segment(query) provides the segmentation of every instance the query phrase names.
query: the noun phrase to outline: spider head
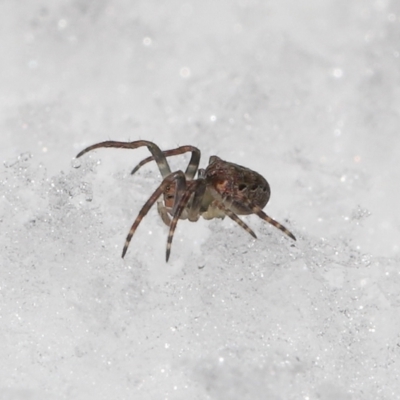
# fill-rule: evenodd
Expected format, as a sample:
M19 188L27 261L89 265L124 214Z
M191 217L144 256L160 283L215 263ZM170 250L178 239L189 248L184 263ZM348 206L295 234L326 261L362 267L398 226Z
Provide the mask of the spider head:
M172 209L174 205L174 201L176 188L176 184L175 183L171 183L165 187L165 189L163 193L165 207L167 208L171 208Z

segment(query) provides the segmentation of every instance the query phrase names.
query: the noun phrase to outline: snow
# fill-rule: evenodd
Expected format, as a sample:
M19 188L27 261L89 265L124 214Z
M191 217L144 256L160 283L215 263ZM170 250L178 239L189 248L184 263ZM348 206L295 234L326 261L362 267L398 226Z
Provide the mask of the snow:
M158 2L154 0L48 1L0 3L2 70L0 77L1 176L0 333L0 399L293 399L400 399L400 295L400 215L398 211L400 142L399 135L400 85L399 5L389 1L201 0ZM228 219L196 222L179 221L168 265L164 262L167 230L154 209L145 217L134 236L124 260L120 257L126 235L141 207L161 180L159 172L151 163L131 177L130 170L149 153L145 150L99 149L74 161L74 156L86 146L108 139L126 141L141 139L152 140L165 150L189 143L202 149L202 168L212 154L260 172L271 184L272 197L265 211L289 228L298 238L295 243L253 215L243 218L258 235L257 241ZM188 155L170 159L173 170L186 168Z

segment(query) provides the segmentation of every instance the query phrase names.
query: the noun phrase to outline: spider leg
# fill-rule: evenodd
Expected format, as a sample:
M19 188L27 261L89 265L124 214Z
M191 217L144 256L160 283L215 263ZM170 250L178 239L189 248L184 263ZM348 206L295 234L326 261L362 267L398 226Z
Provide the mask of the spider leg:
M157 211L165 225L170 226L171 220L168 214L167 208L164 205L162 200L158 200L157 203Z
M200 159L201 154L199 149L193 146L186 145L188 146L182 146L178 148L169 150L163 151L164 156L167 157L183 154L187 152L192 152L192 155L185 173L187 179L193 179L197 171L199 165ZM131 174L133 174L139 170L142 166L154 160L154 156L149 156L143 160L132 170Z
M147 146L152 155L152 159L156 161L159 168L161 174L163 178L167 177L171 172L170 168L166 159L166 157L159 147L155 143L148 141L142 140L137 141L129 142L107 141L101 142L88 147L81 151L76 157L77 158L92 150L100 148L109 148L107 147L116 148L135 149L143 146Z
M193 181L188 181L186 189L180 197L179 196L178 192L176 192L176 196L180 200L175 203L173 218L171 222L168 236L167 241L166 258L166 262L168 262L170 256L172 241L177 224L178 220L194 192L195 200L196 204L198 200L195 198L199 198L201 199L205 189L204 180L195 180ZM202 186L204 186L204 191L202 187Z
M296 240L295 236L285 227L281 224L270 217L265 213L263 211L260 207L251 202L248 198L244 196L239 199L241 200L228 196L223 198L214 188L209 188L214 197L220 200L225 206L229 204L228 208L230 209L235 207L235 203L240 203L241 206L245 205L255 214L265 221L274 226L280 230L292 239Z
M228 208L227 208L221 203L217 201L215 201L215 205L220 209L229 217L251 235L255 238L257 238L256 234L253 231L247 224L243 221L232 211Z
M196 182L197 182L195 186L194 191L193 199L190 205L190 207L188 211L188 217L189 221L195 222L199 219L201 206L206 189L206 184L205 180L201 179L197 179Z
M274 226L280 230L292 239L296 241L296 237L284 226L278 222L267 215L261 208L247 200L247 202L248 206L252 209L253 213L254 213L260 217L260 218Z
M157 200L165 190L166 186L171 185L176 180L178 187L182 187L185 183L185 174L181 171L177 171L167 176L153 193L144 205L140 211L131 228L126 238L126 239L122 254L122 258L124 257L127 251L130 242L132 237L143 218L145 217L150 209ZM178 202L178 190L175 194L175 202ZM184 182L182 183L178 182Z

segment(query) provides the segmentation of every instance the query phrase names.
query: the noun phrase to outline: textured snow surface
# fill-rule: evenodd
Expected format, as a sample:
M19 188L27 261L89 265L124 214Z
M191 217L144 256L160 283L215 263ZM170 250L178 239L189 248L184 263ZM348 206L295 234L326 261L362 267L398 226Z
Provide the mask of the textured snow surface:
M399 210L400 176L400 2L385 0L207 0L195 1L116 0L32 1L0 2L1 49L0 100L1 169L0 208L0 399L162 399L175 400L400 399L400 214ZM74 161L74 156L86 146L109 139L125 141L144 139L156 142L163 150L190 143L202 149L202 168L211 154L256 170L268 179L273 193L265 211L288 227L298 237L295 243L254 215L243 218L257 233L257 241L228 219L178 223L169 264L165 263L166 228L154 208L142 222L123 261L120 256L127 233L138 212L161 179L156 166L148 164L132 177L129 171L148 154L147 150L100 149ZM170 159L173 170L186 168L188 155Z

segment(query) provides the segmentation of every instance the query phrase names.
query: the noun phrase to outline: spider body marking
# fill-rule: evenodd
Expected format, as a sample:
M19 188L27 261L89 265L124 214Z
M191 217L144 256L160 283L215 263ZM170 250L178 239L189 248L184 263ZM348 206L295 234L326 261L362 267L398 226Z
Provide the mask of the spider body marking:
M266 179L256 172L248 168L223 160L216 156L211 156L206 169L199 169L200 155L200 150L193 146L182 146L175 149L163 151L153 142L139 140L130 142L107 141L95 144L84 149L78 154L77 158L92 150L105 147L132 149L146 146L152 155L141 161L131 172L133 174L145 164L154 160L157 164L163 179L161 183L142 207L129 232L122 253L123 258L126 253L131 239L142 219L156 202L159 215L163 221L170 228L167 240L166 261L169 259L172 241L177 223L179 219L187 219L193 222L197 221L201 215L204 219L222 218L226 216L230 218L255 238L255 234L247 224L237 216L255 214L265 221L273 225L295 241L295 236L285 227L267 215L262 210L268 202L270 197L270 187ZM191 151L191 157L185 172L179 170L172 173L166 157L183 154ZM162 195L163 200L159 200Z

